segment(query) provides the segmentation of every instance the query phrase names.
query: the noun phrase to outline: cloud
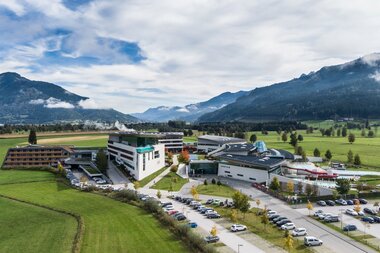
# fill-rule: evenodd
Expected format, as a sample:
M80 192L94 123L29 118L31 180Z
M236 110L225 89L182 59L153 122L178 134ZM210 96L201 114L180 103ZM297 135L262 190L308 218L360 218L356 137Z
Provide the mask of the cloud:
M380 33L375 33L380 27L378 15L380 2L376 0L353 1L348 5L345 0L329 1L277 1L240 0L180 1L164 0L160 1L88 0L37 0L33 1L13 0L2 6L16 14L10 15L0 11L0 33L7 40L0 40L0 71L16 71L31 79L48 81L59 84L73 92L94 99L100 107L113 107L124 112L144 111L149 107L183 105L202 101L226 91L248 90L293 78L328 65L343 63L370 53L379 51Z
M87 99L85 100L80 100L78 103L78 105L84 109L104 109L106 108L101 108L96 102L95 100L91 99Z
M44 107L49 108L57 108L72 109L76 107L72 104L64 101L62 101L56 98L51 97L45 101L47 103L44 106Z
M369 76L371 78L377 81L378 82L380 82L380 72L378 71L375 72L375 73Z
M45 102L45 100L41 99L35 99L37 100L33 100L29 101L29 104L35 105L44 104Z

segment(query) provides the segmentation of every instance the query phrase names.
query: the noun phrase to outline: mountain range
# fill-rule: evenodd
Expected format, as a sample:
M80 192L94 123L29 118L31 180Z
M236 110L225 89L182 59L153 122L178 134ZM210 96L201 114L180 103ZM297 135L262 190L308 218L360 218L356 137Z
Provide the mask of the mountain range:
M268 86L254 89L246 95L239 98L234 102L218 110L203 115L199 117L198 122L254 121L289 120L307 120L330 119L342 117L365 118L380 118L380 53L374 53L343 64L325 67L317 71L307 74L303 74L299 77L285 82L278 83Z
M197 103L184 106L176 106L170 107L166 106L162 106L154 108L151 108L142 113L135 113L131 115L145 121L161 122L165 122L169 120L176 120L195 121L201 116L205 114L222 108L225 106L234 102L239 98L247 94L247 91L240 91L235 93L227 92L223 93L204 102Z
M39 124L43 123L83 121L89 120L92 121L103 121L112 122L116 121L125 122L135 122L140 121L134 117L117 111L112 109L88 109L86 105L90 98L72 93L55 84L38 81L33 81L12 72L0 73L0 124L21 124L25 123L32 124Z

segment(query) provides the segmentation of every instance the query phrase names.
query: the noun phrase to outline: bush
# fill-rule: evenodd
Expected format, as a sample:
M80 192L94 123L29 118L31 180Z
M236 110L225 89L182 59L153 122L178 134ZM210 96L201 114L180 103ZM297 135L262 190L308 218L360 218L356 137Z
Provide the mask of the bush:
M204 180L204 185L208 185L207 179Z
M132 190L123 190L121 191L117 191L112 193L110 197L123 202L137 201L138 199L136 192Z
M211 182L212 184L216 184L216 180L213 178Z
M170 169L171 172L176 173L177 173L178 169L178 165L172 165Z
M218 180L217 183L218 186L221 186L222 184L220 180Z
M143 208L147 211L151 213L156 214L163 211L161 209L160 207L157 202L157 201L149 199L149 200L144 201L143 206Z

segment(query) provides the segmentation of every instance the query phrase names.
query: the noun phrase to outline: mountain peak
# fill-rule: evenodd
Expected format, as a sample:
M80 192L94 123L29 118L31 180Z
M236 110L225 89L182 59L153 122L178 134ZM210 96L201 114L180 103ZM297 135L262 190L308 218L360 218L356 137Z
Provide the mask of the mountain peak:
M373 54L369 54L364 56L358 59L365 63L371 66L376 65L380 60L380 53L371 53Z

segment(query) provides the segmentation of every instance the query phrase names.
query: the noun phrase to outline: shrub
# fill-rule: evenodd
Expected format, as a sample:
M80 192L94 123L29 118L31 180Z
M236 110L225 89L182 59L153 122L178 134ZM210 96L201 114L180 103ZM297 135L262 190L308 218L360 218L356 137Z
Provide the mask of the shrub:
M172 165L170 169L171 172L176 173L177 173L178 169L178 165Z
M208 185L207 179L204 180L204 185Z
M113 198L120 201L124 202L137 201L138 199L136 192L132 190L123 190L121 191L117 191L112 193L111 196Z
M216 184L216 180L213 178L211 182L212 184Z

